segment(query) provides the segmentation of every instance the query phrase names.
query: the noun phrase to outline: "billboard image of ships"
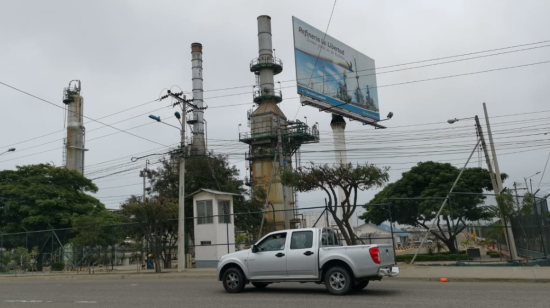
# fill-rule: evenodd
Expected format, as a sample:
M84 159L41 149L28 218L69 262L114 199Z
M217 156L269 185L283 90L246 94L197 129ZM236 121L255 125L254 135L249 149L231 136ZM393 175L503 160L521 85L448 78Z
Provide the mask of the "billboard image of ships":
M331 37L303 22L293 17L294 27L295 55L298 93L320 100L372 119L379 120L379 107L376 83L376 76L374 60Z

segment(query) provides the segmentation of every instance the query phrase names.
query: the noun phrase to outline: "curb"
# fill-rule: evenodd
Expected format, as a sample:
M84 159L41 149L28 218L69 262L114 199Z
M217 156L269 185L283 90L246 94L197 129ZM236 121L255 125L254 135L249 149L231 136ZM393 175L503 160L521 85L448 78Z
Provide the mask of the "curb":
M143 280L147 279L151 280L162 279L207 279L216 280L218 276L214 275L183 274L177 275L168 273L164 274L148 274L144 275L134 274L93 274L71 275L62 275L40 276L22 276L0 277L0 282L5 281L36 281L59 280L124 280L128 279Z
M550 279L532 279L510 278L478 278L456 277L447 277L450 282L496 282L519 283L550 283ZM395 277L390 280L403 281L427 281L440 282L440 278L428 277Z
M0 282L7 281L37 281L60 280L145 280L170 279L193 280L208 280L217 281L217 275L183 274L173 274L167 273L165 274L104 274L80 275L36 276L2 277L0 277ZM479 278L457 277L447 277L450 282L496 282L519 283L550 283L550 279L532 279L510 278ZM395 277L388 280L393 281L421 281L440 282L440 277Z

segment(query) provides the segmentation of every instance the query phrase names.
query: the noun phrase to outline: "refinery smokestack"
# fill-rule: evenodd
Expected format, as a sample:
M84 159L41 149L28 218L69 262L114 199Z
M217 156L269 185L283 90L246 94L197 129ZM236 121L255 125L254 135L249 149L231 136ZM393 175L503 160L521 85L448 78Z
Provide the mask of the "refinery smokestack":
M67 107L67 137L65 141L64 158L64 164L67 169L75 170L84 175L84 152L88 150L85 147L85 129L83 123L83 98L80 94L81 88L81 84L79 80L74 80L70 82L68 87L64 89L63 102Z
M202 44L198 43L191 43L192 57L192 82L193 102L199 109L194 110L187 118L187 123L193 125L193 137L191 149L193 155L206 155L205 128L204 112L202 108L204 107L203 96L203 78L202 55Z
M262 15L257 18L258 24L259 59L258 57L259 63L274 63L273 58L272 40L271 25L271 17L266 15ZM274 69L263 69L259 71L260 84L260 88L259 90L263 93L273 93L274 87Z

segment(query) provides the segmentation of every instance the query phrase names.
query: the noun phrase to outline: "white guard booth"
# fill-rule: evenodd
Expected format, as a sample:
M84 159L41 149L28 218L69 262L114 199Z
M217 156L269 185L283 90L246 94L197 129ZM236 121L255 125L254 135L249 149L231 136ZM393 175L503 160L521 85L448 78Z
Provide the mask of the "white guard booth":
M235 251L235 232L233 210L233 196L239 196L236 194L207 189L201 189L187 196L193 196L193 210L194 222L195 264L196 268L216 268L220 257L224 255Z

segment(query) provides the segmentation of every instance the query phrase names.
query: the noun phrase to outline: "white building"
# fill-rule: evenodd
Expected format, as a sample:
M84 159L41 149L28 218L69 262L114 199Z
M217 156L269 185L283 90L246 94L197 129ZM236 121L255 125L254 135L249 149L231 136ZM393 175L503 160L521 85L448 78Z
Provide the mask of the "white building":
M236 194L206 189L201 189L187 196L193 196L194 235L195 251L195 267L200 268L217 267L218 259L224 255L235 251L235 232L233 212L233 196L239 196Z
M354 228L356 235L366 244L392 244L392 239L391 226L383 224L379 225L375 225L370 223L367 223ZM395 247L402 247L408 245L409 239L410 234L394 227L393 232L393 236Z

